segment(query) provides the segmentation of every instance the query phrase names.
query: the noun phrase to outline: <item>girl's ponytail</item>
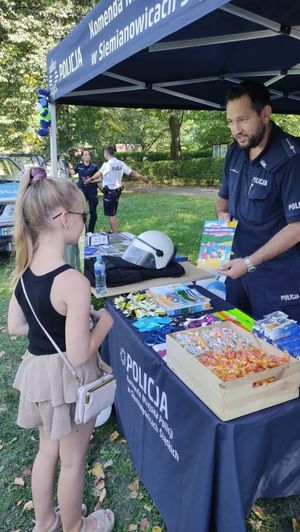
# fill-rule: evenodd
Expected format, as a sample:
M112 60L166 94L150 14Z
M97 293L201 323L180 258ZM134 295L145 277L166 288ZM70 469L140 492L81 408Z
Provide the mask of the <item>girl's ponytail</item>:
M24 198L27 190L31 183L32 178L31 175L31 169L28 168L21 179L16 203L15 214L14 239L15 245L15 270L13 273L13 284L15 285L19 278L29 265L32 260L34 252L35 244L33 240L30 228L25 220L24 211Z
M58 207L62 207L67 210L71 210L75 200L81 195L79 190L71 180L46 178L46 173L43 168L33 167L26 170L21 180L16 203L14 235L15 249L15 268L12 279L14 287L25 270L30 266L33 256L39 245L39 236L41 232L47 230L49 223L49 213Z

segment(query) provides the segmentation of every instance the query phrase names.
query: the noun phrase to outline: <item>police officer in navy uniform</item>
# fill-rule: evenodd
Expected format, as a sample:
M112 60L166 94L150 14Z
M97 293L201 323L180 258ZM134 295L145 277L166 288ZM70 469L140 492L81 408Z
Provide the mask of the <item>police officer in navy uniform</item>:
M235 86L228 92L226 100L226 110L228 124L235 141L229 148L225 161L223 175L216 210L219 219L227 220L236 219L238 224L233 244L234 257L224 267L222 271L227 277L227 300L259 320L263 315L280 309L300 322L300 258L299 251L300 229L300 139L286 133L271 121L271 109L268 89L262 84L249 80Z
M91 162L91 158L89 150L82 150L82 162L77 164L74 169L74 173L79 175L78 186L82 191L88 203L89 207L89 212L90 216L87 231L93 233L94 231L97 219L98 191L97 183L92 181L94 177L98 170L98 166Z

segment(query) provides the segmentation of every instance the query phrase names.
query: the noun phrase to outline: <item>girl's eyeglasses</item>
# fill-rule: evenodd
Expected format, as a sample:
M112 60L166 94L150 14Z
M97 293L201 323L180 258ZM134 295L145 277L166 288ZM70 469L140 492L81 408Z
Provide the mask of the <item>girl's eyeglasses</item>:
M82 212L66 211L71 214L76 214L82 216L83 223L86 224L87 220L87 216L88 216L86 212ZM56 215L52 218L53 220L57 218L63 214L62 212Z

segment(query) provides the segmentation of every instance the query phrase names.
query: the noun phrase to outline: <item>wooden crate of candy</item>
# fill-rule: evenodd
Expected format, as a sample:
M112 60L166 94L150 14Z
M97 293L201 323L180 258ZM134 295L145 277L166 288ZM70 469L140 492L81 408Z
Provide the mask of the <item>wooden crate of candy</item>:
M220 324L173 333L167 336L167 364L181 380L222 420L230 420L298 397L300 381L300 361L279 350L274 346L256 337L251 333L230 322L225 321Z

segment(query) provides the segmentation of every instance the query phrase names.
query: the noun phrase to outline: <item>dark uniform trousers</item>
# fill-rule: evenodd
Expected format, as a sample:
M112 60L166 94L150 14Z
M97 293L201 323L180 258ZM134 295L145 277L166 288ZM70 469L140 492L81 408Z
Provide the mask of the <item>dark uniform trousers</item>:
M94 231L97 219L97 212L98 198L97 189L96 192L93 190L89 190L89 185L88 185L84 187L80 187L81 191L83 192L89 207L89 221L87 231L93 233Z
M97 219L98 191L97 183L91 183L87 185L84 184L84 181L88 178L92 177L98 170L98 166L96 164L92 163L85 165L83 162L76 164L75 171L79 176L78 186L83 193L85 197L89 207L89 221L87 229L88 232L94 232L95 227Z
M252 273L248 273L238 279L233 280L228 277L226 281L226 299L231 303L245 312L260 320L264 315L275 311L280 310L288 314L290 318L300 322L300 257L295 256L276 259L260 266Z

